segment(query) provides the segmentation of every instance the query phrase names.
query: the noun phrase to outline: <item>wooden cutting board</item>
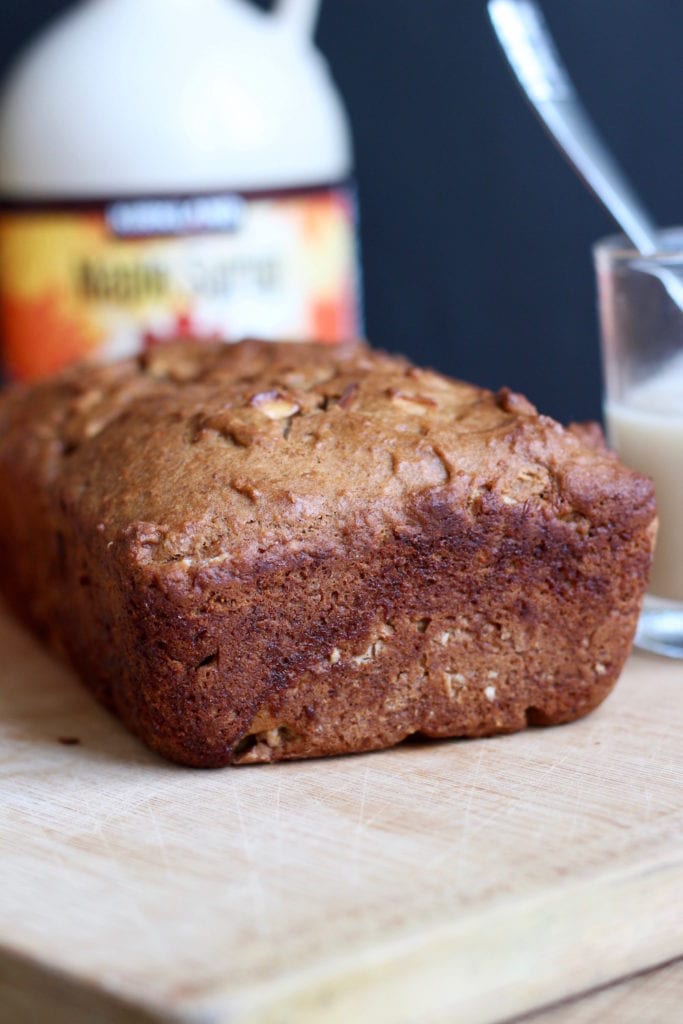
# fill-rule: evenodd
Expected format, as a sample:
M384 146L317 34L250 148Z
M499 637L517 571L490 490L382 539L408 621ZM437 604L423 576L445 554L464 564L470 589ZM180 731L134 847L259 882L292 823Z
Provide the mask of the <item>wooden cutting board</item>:
M683 954L683 664L634 656L612 698L593 716L572 726L483 741L410 744L386 753L316 762L202 773L165 764L145 750L85 693L70 674L9 620L0 617L0 1016L1 1024L182 1022L186 1024L419 1024L500 1020Z

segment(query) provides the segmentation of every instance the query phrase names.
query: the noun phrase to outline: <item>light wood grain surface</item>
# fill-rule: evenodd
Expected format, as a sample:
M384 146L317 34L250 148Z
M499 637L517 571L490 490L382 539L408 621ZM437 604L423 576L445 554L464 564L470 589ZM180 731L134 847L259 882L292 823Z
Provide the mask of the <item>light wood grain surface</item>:
M386 753L317 762L203 773L167 765L145 750L84 692L73 677L16 626L0 615L0 1021L4 1024L179 1021L207 1024L496 1022L683 955L683 667L675 663L636 655L615 693L597 714L572 726L483 741L408 745ZM78 738L79 745L63 745L58 738Z
M539 1013L517 1019L514 1024L680 1024L683 1019L683 959L670 965L638 976Z

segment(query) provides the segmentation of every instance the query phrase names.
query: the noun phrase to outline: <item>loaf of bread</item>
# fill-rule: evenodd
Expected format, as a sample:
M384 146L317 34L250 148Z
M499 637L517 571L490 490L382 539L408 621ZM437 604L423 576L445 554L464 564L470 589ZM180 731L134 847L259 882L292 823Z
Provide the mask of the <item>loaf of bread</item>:
M50 382L11 391L0 400L0 546L2 590L12 607L36 632L67 655L88 687L154 750L182 764L207 767L347 753L388 747L410 737L477 737L572 721L596 707L611 689L629 652L650 566L656 520L652 485L597 445L589 432L566 430L507 389L495 394L365 348L245 342L235 346L168 346L114 366L73 368Z

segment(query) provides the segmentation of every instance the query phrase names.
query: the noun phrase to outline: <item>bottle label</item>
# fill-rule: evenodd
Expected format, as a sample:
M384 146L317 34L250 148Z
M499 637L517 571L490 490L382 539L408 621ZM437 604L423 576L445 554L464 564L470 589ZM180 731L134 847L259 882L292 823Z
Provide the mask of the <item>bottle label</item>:
M246 336L297 341L310 340L332 343L358 336L361 332L355 196L348 185L269 193L196 195L177 198L141 198L94 203L4 203L0 209L0 308L6 371L15 379L36 379L84 356L116 360L174 338L238 340Z

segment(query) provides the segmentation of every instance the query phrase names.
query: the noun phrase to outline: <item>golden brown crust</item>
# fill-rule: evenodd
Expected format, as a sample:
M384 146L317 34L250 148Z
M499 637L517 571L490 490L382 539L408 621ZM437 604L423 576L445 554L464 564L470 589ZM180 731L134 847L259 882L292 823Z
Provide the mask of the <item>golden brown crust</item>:
M327 347L246 342L234 347L174 345L113 367L72 369L51 382L11 393L0 404L0 549L3 590L23 617L68 654L88 685L154 749L182 763L207 766L349 752L389 746L410 735L477 736L572 720L595 707L612 688L631 644L650 564L655 518L652 485L577 433L571 434L508 390L495 395L359 346Z

